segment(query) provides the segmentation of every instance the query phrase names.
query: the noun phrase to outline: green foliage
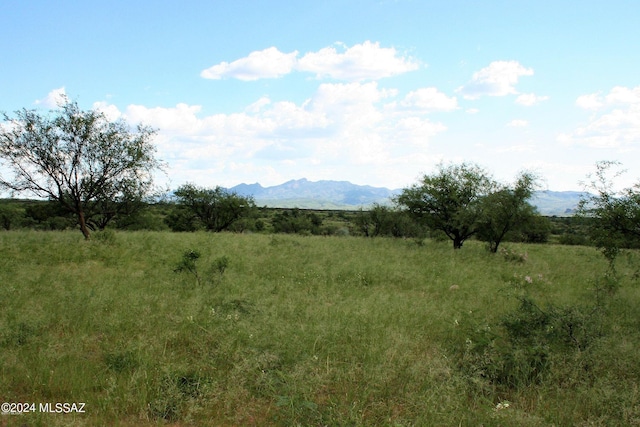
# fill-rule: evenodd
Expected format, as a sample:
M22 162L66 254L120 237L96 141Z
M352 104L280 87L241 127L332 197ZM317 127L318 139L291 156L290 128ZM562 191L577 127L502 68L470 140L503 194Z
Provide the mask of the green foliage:
M181 419L184 415L191 401L198 399L202 394L209 379L196 372L188 371L187 372L169 373L164 375L158 386L155 399L150 403L149 407L150 415L154 418L160 419L172 422Z
M543 305L530 293L529 288L537 286L544 286L544 280L526 277L509 280L518 304L516 308L502 316L498 322L492 325L470 326L467 330L463 329L465 344L454 350L458 358L458 368L473 381L487 382L482 387L493 386L503 391L520 389L544 382L549 376L554 364L558 364L581 357L603 334L604 315L602 301L599 296L590 304L562 306L548 301Z
M0 228L5 230L9 230L13 228L19 228L22 222L22 213L18 207L14 205L8 204L0 204Z
M100 242L106 244L114 244L116 241L116 234L114 230L110 229L103 229L105 230L101 230L94 233L93 237L95 241Z
M548 217L538 215L534 215L527 218L524 218L518 230L513 231L507 235L506 240L520 241L527 243L548 243L551 232L551 223Z
M34 110L17 111L14 118L4 113L5 124L0 131L0 165L14 174L10 179L0 178L0 187L19 193L28 193L58 202L68 213L73 214L85 238L90 238L90 228L102 229L122 212L134 210L151 189L153 172L160 167L160 162L154 158L155 149L151 141L155 133L153 129L139 125L135 131L131 131L130 125L122 120L111 121L101 112L96 110L82 111L76 103L65 99L65 103L49 115L43 115Z
M578 213L581 217L593 219L588 223L588 234L592 242L598 247L610 264L610 268L613 269L615 260L623 248L640 248L640 184L620 191L614 190L614 179L620 176L624 171L615 172L611 170L621 165L617 162L601 161L596 164L596 173L590 176L591 181L586 188L596 193L583 198L579 204Z
M175 232L193 232L201 228L202 228L200 222L195 215L193 215L192 211L182 206L176 206L165 216L164 221L171 230Z
M312 212L305 212L298 209L292 209L288 210L281 210L274 215L271 221L274 232L279 233L310 234L319 235L322 231L322 220L319 215Z
M437 172L432 175L425 175L420 183L408 188L404 189L397 199L397 203L405 208L413 217L422 222L431 229L443 231L453 242L454 249L459 249L467 239L477 232L476 224L481 217L483 211L482 198L492 192L496 185L487 172L476 165L463 163L459 165L439 166Z
M536 185L537 177L529 172L522 173L513 185L501 185L491 179L487 173L476 165L463 164L459 165L440 166L437 172L432 175L425 175L420 183L403 190L396 200L409 214L429 227L433 237L443 234L453 241L453 248L458 250L469 237L476 235L480 240L488 242L489 250L494 253L498 251L500 243L505 240L546 241L548 234L544 227L546 223L537 219L537 214L534 207L528 203Z
M33 224L34 228L45 230L63 230L77 226L77 220L64 209L59 202L53 201L30 201L25 206L25 217L28 223Z
M199 251L188 249L183 254L181 259L173 269L174 273L180 273L185 272L193 275L196 280L196 284L201 284L202 278L198 270L197 261L201 258L201 254ZM218 282L222 280L223 276L229 265L230 259L226 256L222 256L215 259L206 273L206 279Z
M168 218L168 224L175 231L192 231L198 228L197 221L207 230L217 232L228 230L235 223L254 209L255 205L252 198L240 196L219 187L212 189L198 187L193 184L185 184L175 191L175 196L180 210Z
M229 258L226 256L222 256L217 258L213 261L212 268L212 272L217 276L220 281L229 265Z
M200 277L198 273L196 262L201 256L200 252L192 249L188 249L183 252L181 260L177 264L173 270L175 274L176 273L186 272L192 274L195 278L197 284L200 284Z
M511 262L522 263L526 262L528 256L527 252L522 253L518 252L511 248L502 247L499 252L505 260Z
M390 237L415 237L424 236L424 230L407 213L384 205L375 204L367 211L359 210L355 219L355 224L358 229L364 236L369 237L387 236Z
M532 196L536 183L536 177L529 173L522 173L513 186L505 186L489 193L482 198L482 214L477 223L477 235L480 240L488 242L490 252L496 253L500 244L508 234L525 229L525 226L531 223L536 214L535 208L527 202Z

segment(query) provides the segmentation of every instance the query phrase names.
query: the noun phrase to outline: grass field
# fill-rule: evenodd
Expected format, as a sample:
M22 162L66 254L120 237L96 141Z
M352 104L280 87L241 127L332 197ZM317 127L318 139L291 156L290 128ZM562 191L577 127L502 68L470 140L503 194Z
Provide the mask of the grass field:
M636 273L640 255L634 252L618 260L618 281L605 278L607 263L593 247L510 244L507 253L491 255L480 242L467 242L462 250L453 251L449 242L256 234L140 232L99 233L86 243L79 232L8 231L0 234L0 401L44 403L86 403L83 413L36 413L0 415L0 426L141 426L234 425L279 426L591 426L640 425L640 292ZM187 250L199 251L198 274L173 272ZM214 264L224 255L229 263L223 272Z

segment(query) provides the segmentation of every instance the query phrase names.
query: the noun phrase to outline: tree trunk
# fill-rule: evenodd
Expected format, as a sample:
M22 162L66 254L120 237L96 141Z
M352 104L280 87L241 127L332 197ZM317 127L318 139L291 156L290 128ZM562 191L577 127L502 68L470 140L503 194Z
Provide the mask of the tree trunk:
M89 240L90 238L90 232L87 226L85 219L84 213L82 209L79 209L78 214L78 220L80 227L81 231L85 238L85 240Z
M461 237L457 236L455 236L453 240L453 248L455 249L459 249L461 248L463 244L463 240Z

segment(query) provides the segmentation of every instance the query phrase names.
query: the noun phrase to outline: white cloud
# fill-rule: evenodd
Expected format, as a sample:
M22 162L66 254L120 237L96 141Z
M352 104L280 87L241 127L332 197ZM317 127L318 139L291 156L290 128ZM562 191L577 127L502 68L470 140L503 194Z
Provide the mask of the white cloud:
M229 77L247 81L257 80L263 78L276 78L281 77L291 72L296 62L297 51L286 53L280 52L276 47L271 47L260 51L255 51L250 53L247 57L239 59L230 63L223 62L206 69L201 72L201 77L209 79L220 79L225 77Z
M523 153L527 152L530 153L535 152L535 144L518 144L514 145L498 147L495 150L496 153Z
M93 102L93 109L102 112L109 120L113 121L118 119L122 116L119 110L116 106L109 104L105 102Z
M270 104L271 104L271 100L268 97L264 96L266 97L262 97L257 101L248 106L245 110L246 112L251 113L257 113L264 107Z
M400 56L394 48L383 48L377 43L366 41L361 44L357 44L349 48L340 44L344 51L340 52L334 47L323 48L316 52L310 52L298 59L298 52L284 53L273 47L259 51L252 52L246 57L230 62L222 62L202 71L201 77L211 79L233 78L247 81L265 78L278 78L295 71L307 72L315 74L317 78L330 78L348 81L374 80L416 70L420 65L414 60L404 56Z
M616 86L604 97L601 92L591 94L583 95L577 98L576 105L584 109L593 110L597 110L608 107L615 106L622 106L640 104L640 86L631 89L626 87Z
M584 109L593 111L588 123L577 128L572 132L558 135L558 140L566 144L575 144L598 148L613 148L626 151L630 150L634 151L640 148L640 86L633 88L616 86L606 96L599 93L583 95L577 98L576 105Z
M54 109L66 102L67 98L65 87L61 87L51 91L45 98L38 100L34 102L36 105L40 105L46 108Z
M203 115L199 105L178 104L173 107L148 107L140 105L130 105L121 111L109 103L94 103L104 111L116 112L132 124L141 122L159 129L156 141L159 158L168 162L168 174L174 187L187 181L198 182L201 186L234 185L240 182L254 182L257 175L263 185L279 184L288 179L304 177L312 180L325 179L344 179L369 185L406 185L412 181L430 154L430 140L447 129L444 125L420 116L422 112L401 107L397 91L378 87L376 82L322 83L311 97L300 103L286 101L274 102L264 97L247 106L242 112L227 114Z
M601 108L605 104L600 98L602 97L598 94L589 94L587 95L582 95L576 99L576 105L581 108L589 110L596 110Z
M532 106L541 102L548 100L550 96L539 96L532 93L522 94L517 97L515 102L520 105L527 106Z
M417 62L408 57L398 57L397 51L393 48L381 48L378 42L365 41L365 42L346 49L341 53L334 47L328 47L321 49L317 52L311 52L304 55L297 64L297 70L314 73L319 78L329 77L335 79L353 81L374 80L416 70L419 66Z
M488 66L473 74L471 81L465 85L458 88L457 92L461 93L465 99L475 100L483 96L503 96L518 93L515 88L520 76L531 76L535 72L530 68L526 68L516 61L494 61Z
M640 86L630 89L625 87L617 86L612 89L606 98L606 105L635 105L640 104Z
M507 124L507 126L512 127L527 127L528 125L529 124L527 120L518 119L514 119Z
M433 111L452 111L458 109L457 99L454 97L449 97L432 86L428 88L423 88L410 92L401 103L402 106L410 108L414 108L430 112Z

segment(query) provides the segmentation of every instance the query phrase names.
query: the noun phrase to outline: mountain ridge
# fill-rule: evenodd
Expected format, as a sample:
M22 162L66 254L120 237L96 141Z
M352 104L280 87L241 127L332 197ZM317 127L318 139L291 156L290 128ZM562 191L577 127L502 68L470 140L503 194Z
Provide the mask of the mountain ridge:
M305 178L291 180L279 185L264 187L259 183L248 184L242 183L228 189L242 196L252 196L257 205L278 208L324 209L349 210L369 207L374 204L390 205L392 198L400 193L403 189L391 189L366 185L353 184L348 181L322 180L318 181L310 181ZM568 216L574 213L581 196L586 193L577 191L558 191L544 190L535 192L529 203L537 207L540 214L550 216Z

